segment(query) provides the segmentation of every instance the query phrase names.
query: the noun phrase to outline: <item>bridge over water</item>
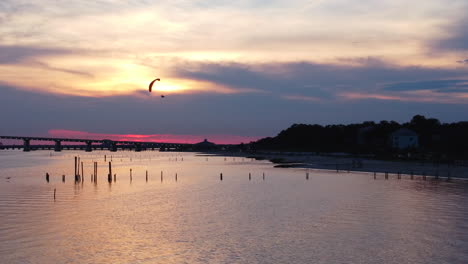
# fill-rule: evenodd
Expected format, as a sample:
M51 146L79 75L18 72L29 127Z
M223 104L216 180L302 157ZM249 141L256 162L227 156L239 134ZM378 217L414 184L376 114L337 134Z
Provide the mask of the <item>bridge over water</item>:
M90 153L94 149L106 149L114 152L119 149L134 150L138 152L143 150L152 149L178 149L189 148L195 144L173 143L143 142L139 141L117 141L105 139L86 139L64 138L29 137L17 136L0 136L0 139L19 140L23 141L23 145L0 145L0 149L22 149L26 152L33 150L46 149L52 149L58 152L67 149L82 149ZM31 141L52 142L52 144L31 145ZM82 143L77 145L69 144L62 144L63 142L72 143Z

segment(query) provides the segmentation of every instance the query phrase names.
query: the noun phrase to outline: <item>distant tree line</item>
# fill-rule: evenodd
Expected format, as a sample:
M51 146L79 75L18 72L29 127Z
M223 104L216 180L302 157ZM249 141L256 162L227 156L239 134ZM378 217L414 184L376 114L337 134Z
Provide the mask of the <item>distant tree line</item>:
M251 150L305 151L325 153L340 152L354 154L370 154L379 158L410 157L421 159L435 159L439 160L468 159L468 122L442 123L434 118L427 118L421 115L415 115L410 122L401 124L394 121L382 121L378 123L369 121L357 124L341 125L329 125L325 126L319 125L295 124L273 137L264 138L250 144ZM419 138L419 148L400 150L392 148L389 135L401 128L407 128L417 133Z

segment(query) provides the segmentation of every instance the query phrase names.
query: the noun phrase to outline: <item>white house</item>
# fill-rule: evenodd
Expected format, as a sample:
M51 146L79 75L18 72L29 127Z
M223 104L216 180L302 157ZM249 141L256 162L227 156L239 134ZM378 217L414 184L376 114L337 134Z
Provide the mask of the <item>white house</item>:
M409 129L405 128L401 128L391 134L391 144L393 148L402 149L413 148L417 148L419 145L419 139L417 134L413 131Z

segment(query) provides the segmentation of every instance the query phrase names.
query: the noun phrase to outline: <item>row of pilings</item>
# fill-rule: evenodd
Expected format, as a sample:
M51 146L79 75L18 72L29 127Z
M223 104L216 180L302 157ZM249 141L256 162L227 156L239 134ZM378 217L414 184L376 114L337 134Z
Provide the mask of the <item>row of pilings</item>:
M75 183L84 183L84 164L79 156L74 156L74 175ZM108 163L108 183L116 182L117 175L112 173L112 163L110 160ZM91 182L97 183L98 171L98 162L93 161L93 172L91 175ZM133 179L133 170L134 169L130 168L130 181L134 180ZM46 180L49 184L50 180L50 174L46 171ZM145 178L147 183L149 179L148 169L146 172ZM62 182L65 182L66 175L62 175ZM178 175L176 172L175 177L175 181L178 182ZM163 180L163 171L161 171L161 183ZM104 158L105 162L107 160L107 156L105 154Z
M79 156L74 156L74 173L75 183L84 182L84 164ZM108 163L108 182L112 184L112 181L116 182L116 174L112 174L112 163L110 160ZM93 162L93 172L91 175L91 182L97 182L98 170L98 162ZM416 174L412 171L405 173L400 172L394 173L397 177L397 179L401 179L403 175L407 175L412 180L414 179ZM374 179L377 179L378 174L383 174L385 179L388 180L390 172L373 172ZM446 176L442 176L447 179L447 180L451 180L452 176L450 171L448 171ZM418 175L420 175L424 181L428 177L425 171ZM432 177L437 180L442 177L437 171ZM130 167L130 181L134 180L133 179L133 171ZM49 173L46 173L46 181L49 182L50 181L50 177ZM336 169L337 174L344 171L339 169L337 164ZM307 171L305 176L306 180L309 180L309 172ZM148 170L146 170L146 182L148 182ZM163 171L161 171L161 177L160 175L161 183L163 180ZM248 176L249 181L253 178L250 172ZM223 181L223 173L220 173L220 180ZM65 175L62 175L62 181L65 182ZM263 171L262 178L265 181L265 174ZM178 178L177 172L175 175L175 182ZM105 162L107 160L107 156L105 154L104 158ZM348 168L347 172L350 173L350 171Z
M427 177L431 177L435 180L438 180L442 178L447 179L445 180L450 181L452 178L451 172L449 170L446 175L443 176L438 173L440 172L436 172L435 175L431 176L428 176L426 172L423 172L419 175L424 181L427 180ZM396 175L398 180L402 179L403 174L404 175L409 176L410 180L414 180L416 176L416 174L412 171L408 172L410 173L406 173L398 172L393 174ZM389 179L390 172L385 172L384 173L380 173L384 175L384 179L387 180ZM376 181L378 175L377 171L373 173L373 177Z
M75 183L84 182L83 169L83 162L81 162L81 175L79 171L79 166L75 164ZM108 183L116 182L116 174L112 174L112 164L110 161L108 164L109 168L108 177ZM91 182L97 182L98 168L98 162L94 162L94 170L92 175L91 173ZM416 175L412 170L409 174L404 174L400 172L394 173L398 179L402 179L402 175L407 175L412 180L414 180ZM379 174L384 175L384 179L388 181L390 173L386 172L382 173L373 172L373 178L376 180ZM427 180L427 175L424 171L420 176L423 180ZM450 172L444 177L449 182L452 178ZM133 171L130 167L130 180L132 183L133 177ZM431 176L433 179L438 180L442 177L437 174L435 176ZM50 181L50 177L49 173L46 173L46 181L48 182ZM145 179L148 183L148 169L145 173ZM223 181L224 177L222 172L219 176L220 181ZM309 171L305 175L305 179L309 181ZM248 180L251 181L252 179L252 175L250 172L248 175ZM163 171L161 171L160 179L163 183ZM175 181L178 182L178 175L176 172L175 177ZM265 173L262 173L262 180L265 180ZM79 159L75 156L76 164L78 164ZM62 175L62 181L65 182L65 175Z

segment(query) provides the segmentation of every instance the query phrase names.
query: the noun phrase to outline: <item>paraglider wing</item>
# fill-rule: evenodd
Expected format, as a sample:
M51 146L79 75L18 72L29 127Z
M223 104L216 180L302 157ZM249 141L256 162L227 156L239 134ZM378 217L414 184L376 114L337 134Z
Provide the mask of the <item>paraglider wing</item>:
M149 85L149 92L152 92L152 88L154 84L156 81L160 81L160 78L156 78L156 79L152 81Z

